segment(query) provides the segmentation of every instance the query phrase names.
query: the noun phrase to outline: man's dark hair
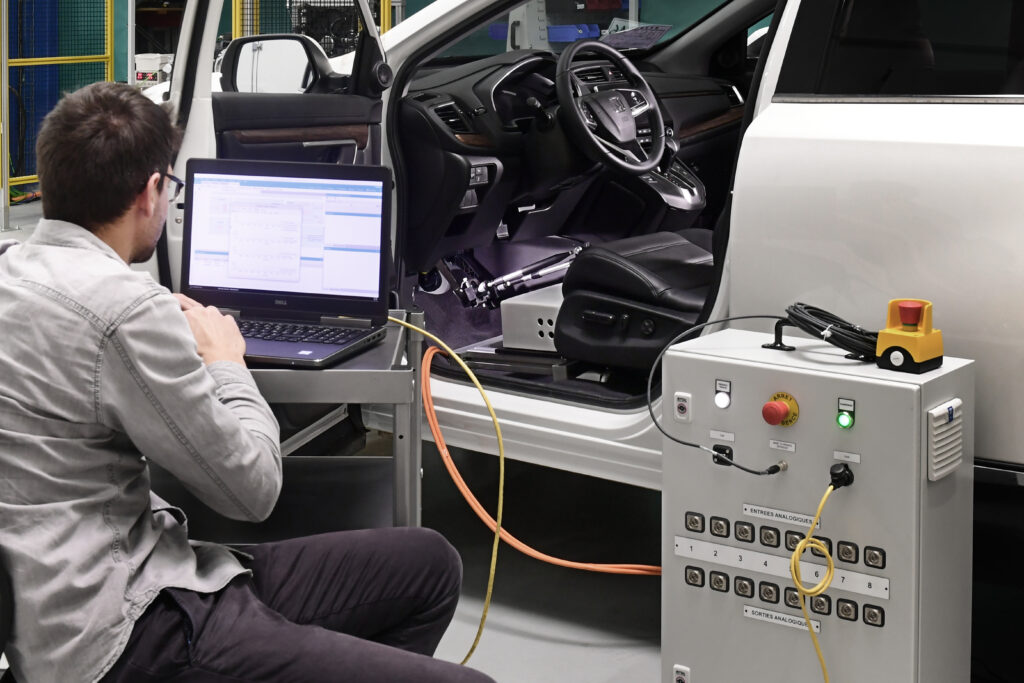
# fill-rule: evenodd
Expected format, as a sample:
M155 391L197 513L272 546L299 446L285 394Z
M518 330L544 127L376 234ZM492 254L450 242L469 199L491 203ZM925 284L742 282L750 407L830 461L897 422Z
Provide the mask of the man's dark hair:
M91 231L122 216L143 189L152 173L165 172L177 153L181 135L165 109L149 100L136 89L125 84L100 82L82 88L63 97L43 121L36 143L37 166L45 218L75 223Z

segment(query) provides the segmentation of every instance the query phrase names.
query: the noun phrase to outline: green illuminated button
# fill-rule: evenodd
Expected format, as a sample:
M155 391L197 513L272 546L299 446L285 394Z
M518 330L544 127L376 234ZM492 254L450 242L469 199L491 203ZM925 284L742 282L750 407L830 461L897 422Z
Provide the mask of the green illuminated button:
M854 418L851 413L844 411L840 411L837 416L836 420L839 427L843 429L850 429L854 424Z

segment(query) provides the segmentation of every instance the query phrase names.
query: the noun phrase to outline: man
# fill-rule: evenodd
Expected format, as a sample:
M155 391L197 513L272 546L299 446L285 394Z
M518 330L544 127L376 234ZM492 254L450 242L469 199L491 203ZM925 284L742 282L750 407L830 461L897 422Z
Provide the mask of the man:
M185 681L490 681L482 673L430 658L455 610L461 579L459 555L436 533L421 529L388 529L331 534L256 546L244 558L216 545L189 544L184 515L151 493L148 460L162 465L211 508L235 520L260 521L270 514L282 485L278 425L243 363L244 343L232 318L173 294L128 266L151 257L180 182L169 173L179 137L167 113L129 86L101 82L66 96L46 118L38 135L37 160L45 217L25 244L0 243L0 543L0 563L10 576L14 595L13 633L6 650L14 677L22 683Z

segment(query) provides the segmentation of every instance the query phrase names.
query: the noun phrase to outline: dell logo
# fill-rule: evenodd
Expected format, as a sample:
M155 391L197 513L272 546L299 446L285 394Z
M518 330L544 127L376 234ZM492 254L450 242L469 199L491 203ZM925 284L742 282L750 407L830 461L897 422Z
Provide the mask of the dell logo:
M287 306L288 304L287 300L283 299L275 299L274 301L275 305L282 306Z

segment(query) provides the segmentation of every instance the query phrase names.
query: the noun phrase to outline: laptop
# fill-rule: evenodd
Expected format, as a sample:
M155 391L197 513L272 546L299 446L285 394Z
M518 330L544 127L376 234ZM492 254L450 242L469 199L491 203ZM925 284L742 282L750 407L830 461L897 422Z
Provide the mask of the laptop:
M327 367L384 339L388 307L387 285L390 241L391 172L384 167L307 163L205 159L188 160L180 292L205 305L212 305L236 317L247 344L245 359L254 364L305 367Z

